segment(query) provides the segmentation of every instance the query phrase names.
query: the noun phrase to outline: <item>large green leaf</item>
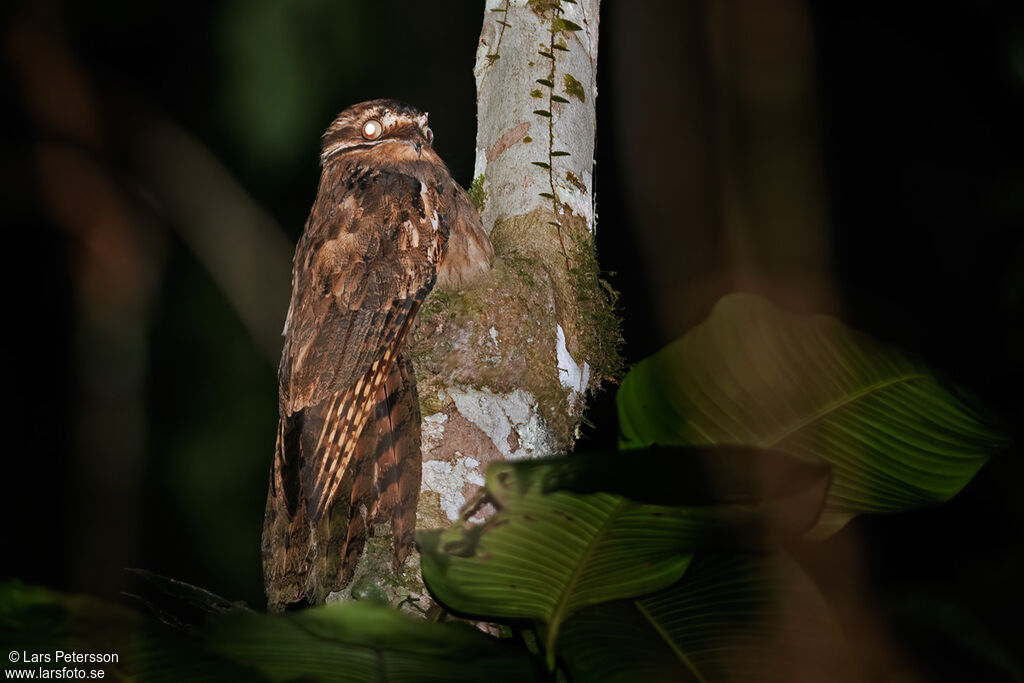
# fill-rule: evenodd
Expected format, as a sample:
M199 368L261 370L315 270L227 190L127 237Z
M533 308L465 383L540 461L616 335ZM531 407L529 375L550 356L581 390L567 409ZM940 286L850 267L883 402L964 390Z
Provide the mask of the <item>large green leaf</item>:
M625 377L618 396L622 448L634 448L652 444L671 445L738 444L781 450L809 462L827 462L833 471L829 498L813 535L823 537L841 528L853 516L862 512L892 512L945 501L961 490L1004 439L962 398L936 378L921 363L826 316L805 317L785 312L755 294L732 294L721 299L707 320L672 344L635 366Z
M211 649L259 670L272 681L306 680L381 683L445 681L521 681L540 680L541 674L534 660L524 648L491 638L464 624L438 624L415 620L391 608L358 602L323 606L280 615L271 615L240 612L216 618L202 629L205 644Z
M150 681L282 681L303 680L381 683L441 681L519 681L542 680L543 672L536 659L518 644L493 639L464 624L436 624L414 619L394 609L361 603L323 606L285 614L262 614L243 609L208 614L205 621L185 632L164 626L124 607L85 596L66 595L14 582L0 582L0 639L7 649L28 653L53 653L57 650L118 655L117 663L102 666L110 679ZM204 590L156 577L188 601L221 606L229 604ZM60 669L65 664L52 662L41 668ZM77 664L78 668L101 668Z
M846 647L840 629L820 594L796 563L781 553L769 555L697 555L683 578L670 588L642 599L611 602L581 610L564 625L557 652L572 680L602 683L661 682L705 683L810 680L842 681L849 679Z
M525 464L496 463L488 469L486 487L499 510L486 523L465 528L421 532L419 539L425 583L437 599L452 611L487 619L532 619L538 626L550 657L563 621L584 606L653 592L678 580L689 564L691 551L698 548L744 545L763 539L765 519L775 529L794 525L802 531L817 517L828 479L816 478L805 490L770 501L752 499L740 504L696 507L672 507L639 503L620 496L604 493L583 494L548 490L552 481L564 477L566 459ZM619 457L620 467L630 467L629 457Z

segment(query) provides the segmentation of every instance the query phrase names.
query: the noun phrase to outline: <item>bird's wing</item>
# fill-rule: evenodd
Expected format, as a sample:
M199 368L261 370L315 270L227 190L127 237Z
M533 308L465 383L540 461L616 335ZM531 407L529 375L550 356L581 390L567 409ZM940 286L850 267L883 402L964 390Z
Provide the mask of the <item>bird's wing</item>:
M458 184L453 181L445 185L440 191L443 215L450 217L452 225L444 259L439 266L437 284L440 289L451 290L458 290L490 269L494 256L493 248L479 215L468 195Z
M285 493L295 493L298 476L310 521L316 522L331 503L341 481L348 470L360 436L398 353L411 321L436 280L437 264L445 249L448 231L434 209L435 189L408 175L375 170L349 176L348 182L325 177L295 257L292 300L286 330L280 377L282 420L301 418L301 434L298 439L278 439L277 460Z

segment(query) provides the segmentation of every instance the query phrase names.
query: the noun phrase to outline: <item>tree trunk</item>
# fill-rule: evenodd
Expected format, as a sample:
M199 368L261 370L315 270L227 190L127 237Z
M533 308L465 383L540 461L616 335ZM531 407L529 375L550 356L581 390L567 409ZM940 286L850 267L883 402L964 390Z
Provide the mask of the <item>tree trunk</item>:
M588 391L619 372L620 325L614 311L614 294L601 279L593 244L594 228L593 169L599 0L558 1L488 0L474 70L477 85L478 123L475 177L470 190L495 249L493 271L467 289L455 292L435 290L424 304L408 343L416 374L422 413L422 485L418 509L418 528L450 526L483 482L490 461L550 455L572 449ZM349 589L332 600L388 584L378 572L386 571L387 545L371 538ZM411 558L393 589L384 589L386 599L420 596L418 558Z
M436 292L425 305L414 335L412 349L423 415L423 482L420 505L421 526L442 526L458 519L460 508L482 482L487 463L495 460L542 456L569 450L575 440L587 392L618 371L619 327L608 295L602 287L592 241L595 224L592 172L596 121L595 111L599 0L573 2L488 0L474 70L477 85L478 123L475 176L471 192L495 247L496 261L490 275L467 292Z

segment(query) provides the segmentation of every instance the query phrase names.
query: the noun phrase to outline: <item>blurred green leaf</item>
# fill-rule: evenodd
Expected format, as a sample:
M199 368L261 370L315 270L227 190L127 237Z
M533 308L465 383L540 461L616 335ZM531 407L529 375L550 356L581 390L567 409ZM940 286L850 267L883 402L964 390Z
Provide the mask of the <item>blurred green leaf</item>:
M249 667L204 650L183 634L147 619L131 610L87 596L61 594L39 587L26 586L16 581L0 582L0 639L6 649L28 653L53 653L57 651L117 655L118 662L110 664L90 664L88 668L105 670L108 678L172 683L180 681L265 681L261 675ZM60 669L66 664L54 661L32 668Z
M748 546L764 544L766 526L781 529L794 525L802 532L818 515L828 479L819 477L790 499L760 500L751 491L747 504L677 507L643 504L609 493L581 494L550 490L551 482L566 481L567 458L529 463L497 463L488 467L486 488L498 510L485 524L419 533L424 580L437 600L453 611L486 619L531 619L539 626L550 659L562 622L578 610L589 605L649 593L674 583L685 572L695 548ZM579 456L568 479L581 480L577 471L589 458ZM630 467L629 456L619 456L619 467ZM648 473L653 479L662 475L656 470Z
M437 624L417 620L391 608L357 602L312 608L284 614L262 614L241 609L210 616L187 634L163 626L131 610L90 597L62 594L13 582L0 583L0 637L9 649L31 653L52 653L58 650L118 655L118 663L102 667L119 679L154 681L265 681L308 680L358 682L445 681L518 681L542 680L540 663L518 644L491 638L464 624ZM194 586L179 597L191 604Z
M641 505L610 494L579 495L566 493L543 494L538 471L527 473L527 479L519 479L514 469L499 463L488 468L487 487L501 509L485 524L464 529L432 530L418 534L425 583L437 599L455 612L497 619L527 618L537 622L545 636L545 649L550 655L562 621L583 606L649 592L674 583L685 570L691 558L683 541L687 525L686 513L676 508Z
M202 631L204 641L210 649L258 669L272 681L303 679L359 683L449 681L520 681L541 680L537 662L525 650L511 642L493 639L464 624L438 624L416 620L391 608L360 602L350 602L282 614L235 613L213 619Z
M708 319L683 337L635 366L623 381L618 396L622 448L630 449L652 444L675 445L742 444L779 450L809 462L827 462L833 470L827 505L813 534L820 537L832 534L858 513L906 510L948 500L964 486L1005 439L966 401L936 379L921 363L826 316L805 317L785 312L754 294L732 294L719 301Z
M698 555L682 579L672 587L642 599L611 602L582 610L565 624L557 651L572 679L603 683L658 682L687 682L827 680L840 681L848 679L845 641L836 622L815 588L797 564L784 555ZM814 672L810 679L798 675L801 669Z

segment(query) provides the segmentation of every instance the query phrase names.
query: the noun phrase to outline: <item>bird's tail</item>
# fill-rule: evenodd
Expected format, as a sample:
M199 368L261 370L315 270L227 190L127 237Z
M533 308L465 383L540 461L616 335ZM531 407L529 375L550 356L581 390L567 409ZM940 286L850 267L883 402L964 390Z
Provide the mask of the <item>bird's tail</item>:
M349 584L369 535L384 533L393 537L393 560L396 571L401 567L413 547L421 469L420 448L420 414L413 370L408 360L400 355L393 364L386 380L375 395L373 409L358 442L351 463L326 514L313 524L309 523L307 506L287 503L300 497L288 487L299 486L287 476L289 470L285 458L276 458L266 508L263 541L264 580L270 609L283 609L297 605L322 603L330 592L340 590ZM278 436L278 449L286 449L287 441L302 426L282 422Z

